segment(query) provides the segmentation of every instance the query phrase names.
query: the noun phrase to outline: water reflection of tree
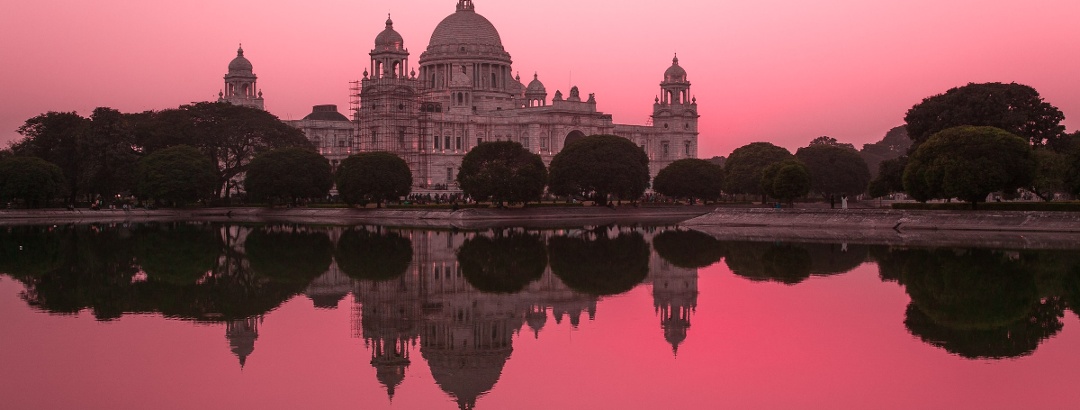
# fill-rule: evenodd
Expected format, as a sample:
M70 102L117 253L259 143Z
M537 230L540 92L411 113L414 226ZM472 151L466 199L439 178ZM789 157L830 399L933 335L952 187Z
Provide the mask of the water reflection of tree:
M676 267L691 269L705 268L719 262L724 256L722 244L718 240L710 235L698 231L688 230L674 230L663 232L653 238L653 247L659 256Z
M0 236L0 254L7 257L0 261L0 269L26 285L22 298L33 307L52 313L73 314L89 308L99 320L115 319L127 313L160 313L166 316L209 321L241 319L264 314L304 290L311 278L325 271L329 264L330 243L325 233L253 232L246 242L239 240L249 228L178 224L133 227L96 225L54 227L12 228L12 234ZM277 246L293 246L288 252Z
M601 296L625 293L644 281L649 271L650 248L642 235L636 232L623 232L613 239L608 236L606 228L576 236L556 236L549 239L550 264L553 272L569 287L579 292Z
M519 232L512 232L505 234L498 230L492 237L481 235L466 240L457 252L459 265L466 280L475 288L485 293L518 293L531 283L541 279L547 266L548 254L543 238L537 235Z
M133 233L138 239L135 249L136 257L138 263L151 281L162 281L180 285L193 283L215 268L224 244L220 236L212 226L201 224L175 223L177 224L150 224L141 226Z
M413 256L412 243L410 239L393 232L360 228L348 229L341 235L335 253L335 258L340 269L351 278L363 280L384 281L393 279L405 273L411 263Z
M1059 298L1040 298L1035 276L1035 269L1014 254L984 250L916 250L903 251L899 259L903 260L901 280L912 300L905 323L910 332L926 342L961 356L971 358L1000 358L1031 354L1040 342L1056 334L1062 327L1060 320L1064 306Z
M847 273L867 261L868 247L860 245L834 244L801 244L779 243L729 242L723 245L727 265L735 274L754 281L768 281L792 285L800 283L813 276L826 276Z
M324 232L301 226L290 225L277 227L264 227L249 234L244 247L252 268L257 274L276 280L307 283L328 270L333 260L333 246L328 235Z

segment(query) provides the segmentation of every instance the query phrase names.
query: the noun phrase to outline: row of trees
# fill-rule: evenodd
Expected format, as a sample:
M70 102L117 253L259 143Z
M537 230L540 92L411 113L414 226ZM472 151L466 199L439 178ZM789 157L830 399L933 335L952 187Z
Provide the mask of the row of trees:
M1059 192L1080 195L1080 133L1067 134L1063 125L1064 115L1059 109L1044 101L1035 89L1019 84L985 83L953 88L942 94L929 97L911 108L905 116L906 128L912 143L906 155L882 162L869 190L870 196L879 197L892 192L903 192L919 201L957 198L976 206L992 193L999 192L1007 199L1025 192L1047 201L1053 200Z
M236 191L237 177L247 171L251 162L258 154L275 149L292 147L314 151L313 147L301 131L284 123L266 111L223 103L199 103L168 110L128 114L109 108L96 108L88 118L72 112L49 112L30 119L17 130L24 137L0 154L0 160L6 169L14 169L15 175L0 174L0 200L22 199L30 206L39 205L49 198L64 197L68 203L88 202L98 198L111 198L133 194L175 203L175 190L168 187L190 179L197 180L198 198L224 198ZM56 166L47 170L22 158L36 157ZM26 179L46 182L28 191ZM53 178L56 168L60 170L61 179ZM189 172L169 170L177 166ZM207 176L206 169L212 172L212 180ZM167 151L179 147L188 148Z

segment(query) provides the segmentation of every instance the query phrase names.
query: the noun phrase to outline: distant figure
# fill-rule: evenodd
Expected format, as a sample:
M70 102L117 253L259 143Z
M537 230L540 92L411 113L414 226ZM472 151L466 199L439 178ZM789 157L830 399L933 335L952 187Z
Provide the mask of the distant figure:
M847 210L848 208L848 200L847 195L843 195L841 199L842 207L843 210Z

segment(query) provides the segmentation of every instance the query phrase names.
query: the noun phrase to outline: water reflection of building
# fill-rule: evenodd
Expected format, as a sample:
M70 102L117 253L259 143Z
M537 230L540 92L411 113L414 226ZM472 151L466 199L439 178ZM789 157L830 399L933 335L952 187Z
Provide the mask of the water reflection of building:
M250 317L245 319L233 320L226 323L226 334L232 353L238 357L239 363L242 369L246 364L247 358L254 352L255 342L258 338L258 328L262 320L262 316L257 317Z
M673 353L677 355L679 346L687 337L691 317L697 306L698 286L697 288L698 274L697 269L688 269L676 267L658 257L654 257L651 263L650 272L650 279L653 290L654 308L659 316L665 339L672 347Z

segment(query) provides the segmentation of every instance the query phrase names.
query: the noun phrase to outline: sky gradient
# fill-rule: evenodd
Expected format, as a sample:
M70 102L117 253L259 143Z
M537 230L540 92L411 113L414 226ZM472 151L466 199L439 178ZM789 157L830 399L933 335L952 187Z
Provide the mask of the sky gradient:
M493 22L525 83L537 71L551 95L578 85L583 95L595 92L599 110L612 114L616 123L645 124L664 73L676 51L700 105L699 157L728 155L733 149L754 141L768 141L793 150L824 134L859 145L880 140L890 128L902 124L905 111L925 97L971 82L1016 82L1030 85L1065 113L1067 130L1080 128L1080 38L1075 33L1080 4L1074 0L1001 1L997 0L823 0L819 1L763 0L754 2L671 0L660 2L613 0L519 2L476 0L476 10ZM76 111L86 116L98 105L134 112L172 108L190 102L216 99L228 64L241 41L265 95L267 110L283 119L301 119L317 104L334 104L347 111L349 82L362 77L375 36L382 30L388 11L406 42L414 69L437 23L454 11L455 0L315 0L307 2L237 0L221 1L152 2L129 0L41 0L6 4L0 22L0 146L20 137L14 130L27 119L47 111Z

